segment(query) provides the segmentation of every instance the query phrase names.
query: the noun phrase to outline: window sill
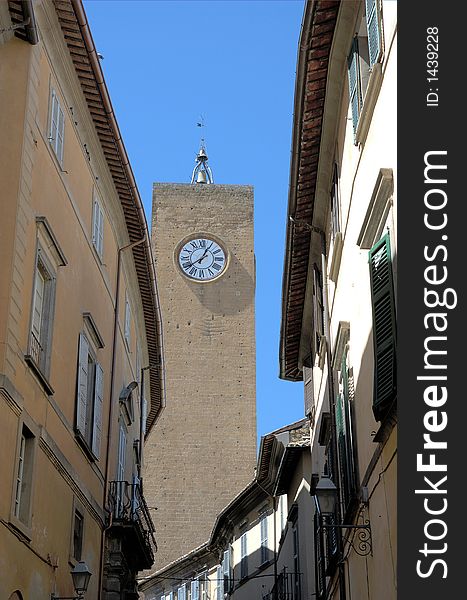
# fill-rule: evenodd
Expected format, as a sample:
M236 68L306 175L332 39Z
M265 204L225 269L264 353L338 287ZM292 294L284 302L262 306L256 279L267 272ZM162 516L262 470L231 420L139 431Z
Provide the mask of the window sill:
M367 87L362 109L360 113L358 124L355 134L355 143L363 145L365 143L378 95L381 88L382 80L382 66L381 61L373 65Z
M392 404L383 418L380 426L373 439L374 443L380 443L384 445L388 439L392 431L397 423L397 403L395 399Z
M48 380L42 372L40 368L36 363L33 358L30 354L24 355L24 359L27 364L36 377L39 382L41 386L47 394L48 396L52 396L54 394L54 390L50 384Z
M14 534L21 538L25 543L30 543L32 540L32 528L24 523L19 519L12 514L11 515L8 523L8 527L13 530Z
M371 198L357 241L357 245L362 249L371 249L372 247L381 236L392 204L392 199L394 188L393 170L389 168L380 168L376 179Z
M97 458L92 451L88 443L80 432L75 430L75 439L78 444L83 451L90 462L94 463L98 460Z

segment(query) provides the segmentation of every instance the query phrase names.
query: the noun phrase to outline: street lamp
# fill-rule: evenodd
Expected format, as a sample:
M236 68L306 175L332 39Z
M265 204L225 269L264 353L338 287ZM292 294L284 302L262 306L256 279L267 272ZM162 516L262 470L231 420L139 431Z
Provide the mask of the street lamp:
M62 597L56 596L53 592L51 595L51 600L82 600L87 590L90 578L92 574L84 561L79 561L75 566L70 573L72 577L74 588L77 595L72 597Z
M334 529L352 529L357 531L358 544L353 544L353 538L348 540L355 552L361 556L367 556L372 553L372 539L370 521L367 519L364 524L353 525L343 524L334 524L327 519L323 519L324 516L335 515L337 503L337 488L330 478L326 476L321 476L315 490L316 503L323 530Z

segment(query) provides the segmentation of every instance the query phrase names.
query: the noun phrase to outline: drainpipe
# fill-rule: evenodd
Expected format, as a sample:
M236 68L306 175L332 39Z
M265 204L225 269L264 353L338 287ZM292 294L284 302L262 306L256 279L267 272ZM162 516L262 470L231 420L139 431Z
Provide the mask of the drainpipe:
M148 236L144 235L140 240L126 245L118 249L117 258L116 295L114 313L113 334L112 349L110 391L109 395L110 399L109 417L107 435L104 488L103 503L103 507L109 516L109 524L103 528L101 538L99 581L98 598L102 598L102 589L104 565L105 545L105 535L112 523L112 513L107 504L109 483L109 462L113 424L113 410L114 404L113 397L114 393L116 353L118 334L118 320L120 300L121 256L123 251L133 248L145 242Z
M23 12L25 19L25 30L28 40L31 45L37 45L39 40L32 2L32 0L22 0L22 4Z
M337 445L337 431L335 411L335 399L334 376L331 359L330 313L329 308L327 271L326 256L326 238L323 230L316 228L315 231L320 234L321 242L321 267L323 282L323 302L324 324L324 330L326 346L326 352L328 375L328 383L331 420L331 437L333 441L333 456L332 467L335 474L335 481L337 497L340 503L340 492L338 472ZM339 576L339 584L340 600L346 600L345 585L345 578L344 565L340 559L338 564ZM342 552L342 539L340 530L336 530L338 546L340 555Z
M337 443L337 432L335 412L335 400L334 377L332 368L331 353L330 317L328 293L328 289L326 251L326 236L323 230L304 221L297 221L289 214L289 219L296 227L303 227L319 235L321 243L321 270L323 281L323 308L324 334L326 346L326 354L328 377L328 383L331 424L332 454L332 469L335 476L336 493L340 505L340 491L338 474ZM343 562L339 561L338 569L339 571L339 580L340 600L346 600L345 587L345 575ZM338 542L339 552L342 553L342 542L341 533L338 527L336 534Z
M273 533L274 555L274 586L277 595L277 582L278 578L277 567L278 556L277 547L276 540L277 542L276 523L276 496L270 493L260 484L258 480L256 480L257 485L264 491L266 495L272 499L273 507Z
M87 20L83 5L81 0L70 0L88 53L89 60L93 71L109 125L120 155L122 168L125 174L128 186L132 194L136 207L139 219L142 224L147 224L144 208L118 125L108 91L106 86L102 69ZM161 373L160 381L161 393L161 403L158 411L150 425L149 433L166 405L165 392L165 378L163 360L163 350L164 346L162 330L162 321L157 284L155 269L152 256L151 240L147 237L144 241L144 248L147 258L151 283L151 292L153 304L155 308L156 332L160 349Z

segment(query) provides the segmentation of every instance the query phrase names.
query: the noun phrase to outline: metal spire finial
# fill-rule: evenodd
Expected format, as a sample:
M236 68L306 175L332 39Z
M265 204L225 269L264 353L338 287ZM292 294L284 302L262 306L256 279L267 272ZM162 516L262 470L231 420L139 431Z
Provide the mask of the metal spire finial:
M214 183L213 175L211 169L207 163L208 161L208 157L206 151L204 138L202 136L200 143L200 147L196 159L196 163L192 173L191 184L201 183L204 184L210 184ZM196 123L198 127L204 127L204 120L201 115L200 121Z

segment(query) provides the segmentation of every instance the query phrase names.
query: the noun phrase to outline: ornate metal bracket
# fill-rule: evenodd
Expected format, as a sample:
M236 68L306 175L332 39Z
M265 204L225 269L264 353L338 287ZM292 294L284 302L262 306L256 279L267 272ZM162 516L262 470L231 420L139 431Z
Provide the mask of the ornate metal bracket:
M358 555L365 556L372 555L372 539L370 522L367 518L363 524L357 525L335 524L324 524L323 528L332 529L346 529L355 530L354 535L348 541L351 546Z

